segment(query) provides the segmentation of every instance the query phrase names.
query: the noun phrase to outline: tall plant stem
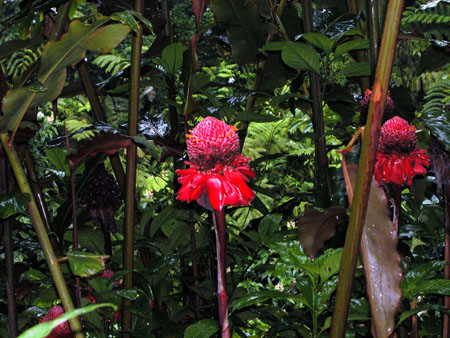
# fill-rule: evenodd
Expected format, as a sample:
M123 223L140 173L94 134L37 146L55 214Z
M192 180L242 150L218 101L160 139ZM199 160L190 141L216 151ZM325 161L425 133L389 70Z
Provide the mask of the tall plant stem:
M221 338L230 338L228 315L228 307L226 289L226 230L225 213L223 209L222 211L213 211L213 217L215 232L217 259L217 284L218 306L219 321L221 332Z
M34 165L32 156L30 151L27 147L23 147L25 159L25 165L32 190L38 207L45 226L48 233L53 231L51 226L50 215L44 195L40 186L37 182L38 182L38 177ZM49 235L50 240L53 247L55 250L58 246L57 237L53 235Z
M374 170L375 159L389 81L392 69L404 0L391 0L388 6L376 75L371 102L370 102L367 122L362 144L352 208L342 257L334 311L332 321L330 338L344 337L345 333L350 298L359 247L365 219L370 188Z
M254 107L256 100L256 93L260 87L265 74L266 60L264 59L258 63L256 72L256 76L252 88L252 93L249 97L247 101L246 107L246 111L248 111ZM243 122L240 126L239 135L241 152L243 147L249 126L249 122ZM287 0L280 0L278 6L276 14L279 18L283 15L283 12L287 2ZM277 33L275 29L273 32L269 34L266 40L266 44L272 41ZM268 53L263 54L267 57Z
M59 296L62 302L65 312L74 310L74 306L68 289L66 284L59 264L50 241L38 209L30 186L16 151L10 142L9 134L3 132L0 136L1 142L7 155L20 189L22 193L29 194L31 200L28 206L29 214L42 249L46 258L47 263ZM75 338L83 338L85 337L81 330L83 329L82 328L78 317L69 320L70 327L75 334Z
M444 278L448 280L450 279L450 186L444 187L444 195L445 227L445 261L446 263L444 271ZM450 318L448 314L444 314L443 325L443 333L442 338L448 338L450 335ZM445 307L450 310L450 297L445 295Z
M11 222L7 219L2 222L3 226L3 243L5 251L6 275L6 287L8 311L9 337L14 338L18 336L18 330L16 310L14 274L14 255L12 237L12 233ZM6 155L3 150L1 143L0 145L0 194L8 193L8 174L7 170Z
M366 7L368 28L369 46L369 52L370 58L371 70L372 80L375 76L375 73L378 57L380 39L379 20L378 0L366 0Z
M197 260L197 253L195 233L194 210L191 205L189 208L189 220L190 238L192 258L192 265L193 269L192 272L194 280L194 285L197 286L199 285L199 276ZM199 306L200 308L200 299L197 293L195 293L194 298L195 309L195 313L196 317L197 317Z
M71 161L69 161L70 173L70 187L71 191L72 213L72 222L73 226L72 231L72 251L79 251L78 240L78 229L77 216L76 205L75 182L75 178L74 169ZM75 281L76 285L75 289L77 309L82 307L81 297L80 277L75 275ZM64 126L66 145L67 152L67 156L71 155L69 140L66 126Z
M134 249L134 218L136 183L136 161L137 147L133 142L128 149L127 154L127 161L125 195L125 210L124 225L123 266L128 272L124 277L123 289L131 289L133 285ZM128 128L128 135L133 136L137 135L139 103L139 93L140 71L143 28L139 22L138 32L133 35L132 42L129 99ZM127 331L131 330L132 318L129 308L132 302L124 297L122 304L124 309L122 315L123 337L126 338L132 337ZM143 0L134 0L134 10L139 13L143 13Z
M359 12L358 4L358 0L347 0L347 4L348 10L350 14L357 15ZM368 77L359 77L359 82L362 93L363 92L371 86L370 78ZM366 60L366 56L364 50L360 50L356 51L356 58L357 62L365 62ZM359 19L356 23L356 27L361 30L361 25ZM358 38L360 37L355 37Z
M315 201L317 206L322 207L328 207L330 204L330 185L328 173L328 164L326 146L326 141L324 131L324 122L321 101L321 92L320 79L318 74L314 72L309 72L310 83L311 87L310 91L312 100L312 121L315 134L315 173L314 177L315 189ZM313 32L312 5L312 0L302 0L302 15L305 33Z

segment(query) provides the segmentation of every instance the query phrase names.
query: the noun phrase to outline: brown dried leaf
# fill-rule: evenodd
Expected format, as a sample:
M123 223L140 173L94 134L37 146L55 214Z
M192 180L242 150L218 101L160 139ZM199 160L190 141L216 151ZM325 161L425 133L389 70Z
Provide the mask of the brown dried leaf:
M298 219L298 224L299 240L306 254L313 260L317 254L321 249L326 241L330 239L335 233L336 227L342 220L345 215L345 209L338 206L331 206L323 212L320 212L314 209L306 209L304 215Z
M86 145L80 148L77 153L73 153L68 156L68 160L72 162L73 166L77 166L85 157L90 156L95 156L97 153L102 152L108 155L114 154L121 148L127 148L131 144L132 140L129 138L121 135L115 134L104 134L96 137L86 143Z
M401 282L403 274L400 264L401 259L397 249L398 237L397 230L389 215L389 208L388 199L382 188L378 186L375 180L372 181L365 222L361 242L360 253L364 268L366 280L368 297L370 302L372 322L372 332L375 337L382 338L388 338L393 332L395 321L395 316L399 308L402 295L401 290ZM357 174L357 165L352 164L347 166L349 177L354 187ZM347 186L347 190L350 200L353 195L353 188Z

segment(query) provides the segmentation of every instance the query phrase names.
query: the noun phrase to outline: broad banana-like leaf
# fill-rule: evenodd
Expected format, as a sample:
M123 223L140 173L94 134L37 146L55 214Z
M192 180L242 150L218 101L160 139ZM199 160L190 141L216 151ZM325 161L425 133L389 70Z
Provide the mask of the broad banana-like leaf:
M361 240L360 255L363 263L371 312L373 337L386 338L390 336L393 332L395 321L395 316L399 308L402 296L401 289L401 284L403 273L400 264L400 256L397 250L398 237L397 230L389 215L389 208L388 199L385 193L375 180L372 180L365 223ZM352 199L354 187L357 175L357 165L352 164L347 166L349 176L352 186L346 186L350 201Z
M46 90L37 92L29 90L25 87L9 90L4 98L2 106L2 115L0 118L0 132L11 131L15 134L22 119L28 109L54 99L59 95L63 88L66 76L66 67L78 63L84 56L87 50L98 52L106 52L114 48L123 40L130 30L129 26L121 24L112 24L104 26L111 18L103 17L93 23L87 25L78 20L73 21L70 25L67 33L62 36L61 40L54 42L48 42L44 48L40 58L40 65L37 71L36 77L36 81L42 84Z

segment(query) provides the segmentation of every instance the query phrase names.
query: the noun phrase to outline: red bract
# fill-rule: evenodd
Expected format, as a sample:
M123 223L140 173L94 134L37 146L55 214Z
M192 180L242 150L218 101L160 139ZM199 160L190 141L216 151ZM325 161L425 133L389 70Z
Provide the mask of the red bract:
M51 331L50 335L49 335L45 338L68 338L73 336L71 330L67 321L65 321L65 322L59 325ZM42 323L44 322L48 322L55 319L65 313L61 306L53 306L45 315L45 316L41 318L40 322Z
M411 185L414 176L426 174L426 168L429 164L429 157L424 149L418 149L416 143L417 141L416 130L414 126L410 126L408 122L399 117L394 117L386 122L381 129L377 157L377 161L375 165L375 177L379 184L382 182L400 185L406 184Z
M240 154L239 139L236 133L237 128L212 117L207 117L198 124L187 136L187 152L190 160L185 162L191 168L175 171L179 176L178 181L182 186L178 193L177 199L189 202L195 200L202 206L206 208L221 211L225 205L237 206L248 205L254 198L254 192L247 186L248 177L255 177L255 173L250 168L248 164L250 159Z

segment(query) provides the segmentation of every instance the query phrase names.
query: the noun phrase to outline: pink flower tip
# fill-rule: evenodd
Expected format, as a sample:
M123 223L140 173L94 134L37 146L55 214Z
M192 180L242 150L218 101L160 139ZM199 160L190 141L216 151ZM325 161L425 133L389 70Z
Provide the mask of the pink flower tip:
M256 194L247 186L248 177L256 177L254 172L247 163L251 160L240 154L239 138L236 132L237 128L229 125L213 117L208 117L203 120L187 135L187 152L190 160L185 163L191 166L187 169L179 170L175 172L181 176L177 179L182 186L178 192L177 199L189 202L195 200L204 208L221 211L225 205L237 206L248 205L253 199Z

